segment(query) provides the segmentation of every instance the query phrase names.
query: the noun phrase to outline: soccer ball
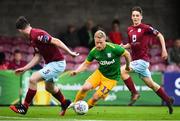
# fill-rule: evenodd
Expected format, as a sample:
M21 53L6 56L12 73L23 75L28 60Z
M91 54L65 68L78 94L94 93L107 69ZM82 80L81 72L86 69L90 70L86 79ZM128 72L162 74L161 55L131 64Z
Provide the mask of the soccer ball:
M88 112L88 105L85 101L81 100L79 101L77 101L74 106L74 109L77 114L82 115Z

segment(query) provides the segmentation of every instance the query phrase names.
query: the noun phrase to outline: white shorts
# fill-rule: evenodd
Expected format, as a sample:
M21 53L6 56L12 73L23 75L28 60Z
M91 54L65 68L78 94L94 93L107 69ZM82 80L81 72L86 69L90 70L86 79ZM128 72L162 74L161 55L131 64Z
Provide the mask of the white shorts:
M132 68L132 70L140 75L140 77L151 77L151 72L149 70L149 62L148 62L144 60L141 59L137 60L130 62L130 68Z
M57 61L51 62L46 65L40 70L38 71L41 75L44 80L47 81L51 81L59 76L60 73L61 75L62 71L63 73L66 67L66 63L64 59L63 61Z

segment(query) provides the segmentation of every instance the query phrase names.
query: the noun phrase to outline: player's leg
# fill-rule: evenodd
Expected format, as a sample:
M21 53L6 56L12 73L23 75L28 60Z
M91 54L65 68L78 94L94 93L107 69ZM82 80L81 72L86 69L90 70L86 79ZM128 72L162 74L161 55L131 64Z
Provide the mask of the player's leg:
M72 103L71 104L68 108L70 108L74 107L75 102L80 101L78 100L83 100L86 96L88 91L92 89L95 89L100 83L100 78L101 78L99 70L97 70L89 77L81 88L76 95L74 102Z
M78 92L75 98L74 102L76 102L80 100L83 100L86 96L88 91L92 89L93 87L93 85L89 82L87 80Z
M169 97L162 87L159 86L161 85L159 85L155 82L153 81L151 77L144 77L141 79L143 79L147 86L154 90L155 93L156 91L156 93L161 99L165 101L169 109L169 114L172 114L173 112L173 108L172 107L174 100L173 98Z
M88 105L89 109L93 107L97 102L98 100L102 98L102 94L101 94L98 92L96 92L93 96L93 97L89 99L87 103L88 103Z
M61 115L63 116L65 113L67 108L71 103L71 101L67 99L66 100L64 96L58 87L56 87L53 81L47 81L45 84L45 89L52 94L52 96L56 98L61 104L62 110L60 114Z
M23 104L16 106L12 105L11 107L10 105L10 109L17 113L24 114L26 114L27 111L29 106L31 103L36 93L37 89L37 82L41 81L42 77L40 73L38 72L34 72L30 78L29 81L29 88L28 90Z
M121 77L125 84L128 88L131 93L131 100L129 104L127 105L131 105L129 106L133 105L140 96L135 87L134 81L133 83L131 76L130 78L129 72L125 70L125 66L126 67L124 64L121 68Z
M68 108L73 108L75 103L80 100L83 100L86 96L89 90L91 90L93 87L91 83L87 81L86 81L79 91L77 92L74 102L71 103Z
M92 98L89 99L87 103L88 103L89 108L91 108L96 104L98 100L102 98L103 99L105 99L108 95L109 91L112 90L113 87L116 86L117 81L116 80L112 80L107 78L102 75L101 77L102 77L100 81L101 81L99 88L95 93Z
M66 99L65 98L61 92L59 88L57 88L54 84L54 78L58 77L62 72L64 72L66 66L66 62L64 60L62 61L55 61L50 63L46 65L46 69L48 72L44 77L46 84L46 90L48 90L61 104L62 109L60 113L61 116L64 116L66 111L67 107L70 105L71 101Z
M52 94L52 96L56 98L62 105L64 105L66 101L64 96L58 87L55 86L53 81L49 81L45 83L45 89Z
M83 100L87 94L88 91L92 89L97 87L99 85L99 81L98 81L100 77L99 72L100 74L99 70L96 70L86 81L79 91L78 92L74 101L75 102L80 101L78 100Z

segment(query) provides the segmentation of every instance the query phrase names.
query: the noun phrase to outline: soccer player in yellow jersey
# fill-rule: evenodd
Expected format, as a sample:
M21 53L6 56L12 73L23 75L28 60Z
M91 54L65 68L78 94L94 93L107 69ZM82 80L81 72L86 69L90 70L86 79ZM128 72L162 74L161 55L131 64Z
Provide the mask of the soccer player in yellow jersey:
M122 47L116 44L114 44L106 42L106 36L105 32L99 30L95 33L94 37L95 41L95 46L90 52L85 61L75 70L71 72L71 75L75 75L78 73L83 71L87 69L90 64L94 59L98 61L99 65L99 67L86 81L82 87L77 94L74 102L69 107L69 108L74 106L74 103L85 98L86 95L89 90L94 89L97 87L99 87L97 91L94 94L88 101L87 103L88 103L89 108L93 107L98 100L102 98L104 99L108 94L111 89L112 91L112 89L120 79L120 57L123 56L125 57L126 61L126 68L127 72L129 69L130 71L129 64L131 60L130 53ZM132 81L132 85L134 85L133 83Z

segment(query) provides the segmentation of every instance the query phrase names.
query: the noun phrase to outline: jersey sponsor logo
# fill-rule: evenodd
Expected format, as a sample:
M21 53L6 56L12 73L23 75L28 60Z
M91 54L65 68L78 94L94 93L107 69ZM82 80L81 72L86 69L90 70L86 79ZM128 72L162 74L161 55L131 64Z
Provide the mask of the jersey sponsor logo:
M107 53L107 57L110 58L112 57L112 54L111 53Z
M138 32L140 33L141 32L141 28L138 28Z
M105 61L107 60L103 61L100 61L99 64L102 65L110 65L115 63L115 62L114 58L112 61Z
M40 35L39 37L38 35L38 40L46 43L49 41L49 36L47 35Z

